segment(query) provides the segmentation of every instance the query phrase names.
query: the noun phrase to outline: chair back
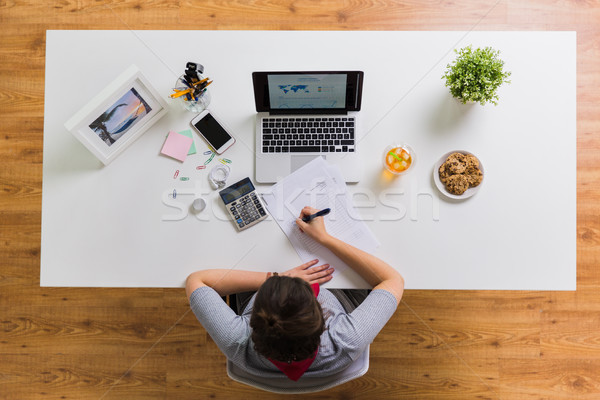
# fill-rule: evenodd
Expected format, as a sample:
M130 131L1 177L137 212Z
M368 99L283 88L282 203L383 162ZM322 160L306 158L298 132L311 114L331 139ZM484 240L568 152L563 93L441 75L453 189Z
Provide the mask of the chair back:
M235 365L229 360L227 360L227 374L234 381L267 391L277 393L287 394L308 393L322 391L342 384L362 376L366 373L369 367L369 345L364 352L351 364L345 369L335 374L325 377L309 377L303 376L297 381L292 381L282 373L280 377L272 377L266 378L253 375Z

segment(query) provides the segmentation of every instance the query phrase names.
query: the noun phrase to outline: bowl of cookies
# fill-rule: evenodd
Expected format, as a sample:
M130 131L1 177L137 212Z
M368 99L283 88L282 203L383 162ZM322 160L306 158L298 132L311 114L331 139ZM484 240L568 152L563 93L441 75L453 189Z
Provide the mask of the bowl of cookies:
M466 199L476 194L480 187L483 180L484 174L483 165L475 155L469 152L461 150L457 150L446 153L442 156L434 166L433 175L435 184L442 194L451 199Z

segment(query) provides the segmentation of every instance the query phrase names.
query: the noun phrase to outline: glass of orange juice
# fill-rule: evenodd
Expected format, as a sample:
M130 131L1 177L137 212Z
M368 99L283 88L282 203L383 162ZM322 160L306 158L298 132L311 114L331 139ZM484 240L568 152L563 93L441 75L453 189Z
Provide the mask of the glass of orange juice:
M383 163L386 169L395 175L401 175L407 173L413 166L416 160L414 151L410 146L404 143L400 143L387 146L384 153Z

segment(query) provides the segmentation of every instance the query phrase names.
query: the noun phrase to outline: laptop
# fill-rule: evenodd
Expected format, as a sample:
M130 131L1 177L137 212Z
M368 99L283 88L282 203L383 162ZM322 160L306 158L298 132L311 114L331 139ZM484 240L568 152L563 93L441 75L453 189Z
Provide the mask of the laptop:
M321 157L330 163L339 166L346 182L359 182L363 166L359 157L358 140L359 136L357 114L361 107L362 90L364 73L360 71L279 71L277 72L253 72L252 76L257 114L256 119L256 164L255 177L257 182L266 183L276 182L317 157Z

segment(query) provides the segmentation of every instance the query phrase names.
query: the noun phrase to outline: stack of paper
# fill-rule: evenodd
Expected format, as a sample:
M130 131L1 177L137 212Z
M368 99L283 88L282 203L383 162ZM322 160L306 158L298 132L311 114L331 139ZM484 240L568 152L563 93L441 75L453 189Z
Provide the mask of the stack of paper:
M319 265L326 263L340 271L348 267L340 259L327 249L302 232L295 222L304 206L310 206L320 210L327 208L331 208L331 213L324 217L326 229L329 233L345 242L366 252L371 253L378 247L379 243L371 231L363 221L353 207L351 200L347 192L345 182L338 167L326 163L323 158L319 157L307 164L276 184L267 192L263 194L263 199L271 215L275 219L294 247L304 263L314 259L319 259Z

